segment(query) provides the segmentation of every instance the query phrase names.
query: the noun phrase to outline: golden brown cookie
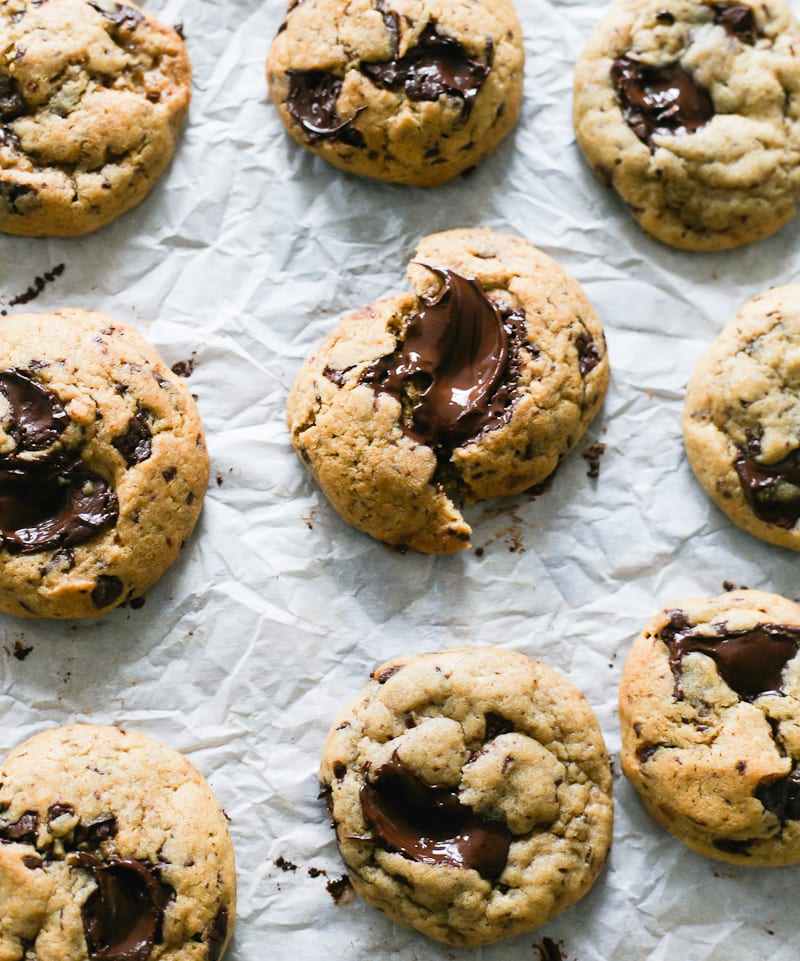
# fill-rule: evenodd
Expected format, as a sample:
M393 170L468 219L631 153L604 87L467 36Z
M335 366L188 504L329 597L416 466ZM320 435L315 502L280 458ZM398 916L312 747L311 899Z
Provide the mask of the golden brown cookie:
M102 0L5 0L0 6L0 199L0 231L33 236L82 234L100 228L141 201L167 166L175 150L177 135L187 114L190 97L191 70L184 42L175 30L163 25L133 4Z
M202 775L183 756L142 734L109 726L75 725L42 732L18 747L0 768L0 956L6 961L57 959L64 961L219 961L232 932L237 904L234 856L225 816Z
M686 451L697 478L718 507L739 527L768 542L800 551L800 344L800 285L790 285L772 289L748 302L703 354L688 385L683 418Z
M659 612L636 640L624 667L619 699L623 769L654 818L681 841L700 854L726 861L753 866L784 865L800 862L800 632L800 607L781 596L760 591L738 590L710 600L691 598Z
M342 854L356 892L395 921L451 945L478 946L531 930L585 895L604 865L611 841L613 810L609 761L598 724L582 693L555 671L519 653L493 649L463 648L394 659L375 669L367 686L351 701L333 725L324 748L320 776Z
M203 432L194 400L186 387L136 331L102 314L66 309L54 314L28 314L5 317L0 328L0 610L17 616L92 617L144 593L173 562L197 520L208 481L209 465Z
M270 51L267 70L271 96L289 133L299 144L343 170L384 180L424 186L439 185L478 163L512 130L520 114L524 56L520 24L510 0L471 0L470 4L427 0L293 0Z
M547 478L581 437L601 405L610 375L602 328L580 285L552 260L520 238L486 229L460 229L429 236L422 241L407 274L416 292L380 300L346 318L301 370L288 399L288 418L295 448L343 519L389 544L437 554L468 548L471 531L453 501L457 497L468 503L518 493Z
M686 250L718 250L736 247L769 236L795 215L800 194L800 61L795 54L800 42L800 27L785 0L752 4L687 0L617 0L595 29L575 70L574 121L578 142L593 170L618 192L639 224L657 239Z

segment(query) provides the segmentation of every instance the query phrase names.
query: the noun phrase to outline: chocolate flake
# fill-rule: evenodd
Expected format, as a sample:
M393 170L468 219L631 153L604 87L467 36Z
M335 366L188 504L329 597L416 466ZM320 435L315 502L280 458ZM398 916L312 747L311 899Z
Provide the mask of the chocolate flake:
M587 476L591 479L598 479L600 471L600 462L601 458L605 453L608 446L604 443L597 441L581 453L582 458L586 460L588 464Z
M683 658L692 653L701 653L713 659L721 677L742 700L751 701L765 694L782 695L782 673L785 666L800 651L800 626L784 626L761 624L749 630L730 631L724 623L715 625L711 634L695 631L682 611L669 611L670 621L660 632L661 640L667 645L670 655L669 662L675 681L675 697L680 700L684 697L680 686Z
M527 339L524 311L500 307L488 298L478 280L465 278L451 270L425 265L444 281L439 292L431 298L422 297L422 309L408 321L402 343L394 352L371 365L360 380L378 392L386 392L411 406L401 419L401 427L406 435L445 454L483 432L502 426L510 419L517 392L517 382L521 364L520 349Z
M611 79L620 101L625 121L640 140L651 146L653 135L686 135L694 133L708 123L715 114L714 104L708 91L696 81L694 77L677 62L657 67L642 63L624 55L611 65Z
M392 90L403 89L411 101L437 101L441 95L455 95L463 100L462 112L466 116L470 110L492 68L493 44L491 38L487 38L485 63L470 59L461 44L453 38L439 33L435 21L431 20L420 35L417 44L402 57L376 63L361 63L360 71L381 88ZM393 27L387 26L396 46L397 24L395 19Z
M456 790L440 785L429 785L401 761L396 751L389 762L378 769L372 779L365 782L360 791L360 798L364 816L375 833L377 842L413 861L431 864L445 864L478 871L485 879L494 881L501 875L506 865L512 836L505 823L490 820L475 814L471 807L461 804Z

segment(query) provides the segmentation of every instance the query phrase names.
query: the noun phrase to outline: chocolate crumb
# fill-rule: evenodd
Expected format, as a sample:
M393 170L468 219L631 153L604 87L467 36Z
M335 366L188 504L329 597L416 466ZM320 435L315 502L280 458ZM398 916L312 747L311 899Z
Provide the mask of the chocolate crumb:
M23 292L12 297L8 302L9 306L25 305L36 299L44 290L46 286L64 273L65 267L65 263L61 263L54 266L50 271L45 271L42 275L36 276L32 284Z
M326 872L322 869L317 868L312 866L308 870L308 876L314 878L322 876L326 876Z
M281 855L274 861L275 865L285 872L295 872L298 867L296 864L286 859Z
M181 39L185 39L185 32L184 23L181 21L174 24L174 29L175 31Z
M604 443L598 441L582 452L581 456L587 461L588 465L587 476L591 479L598 479L600 471L600 459L605 453L608 446Z
M539 945L534 945L539 954L540 961L565 961L565 956L562 952L562 946L546 936Z
M326 884L326 889L332 897L337 905L345 903L352 899L353 891L349 877L345 875L337 878L330 879Z
M135 597L130 600L129 605L133 610L140 610L145 604L147 600L143 597Z
M33 646L24 646L20 641L16 641L14 645L13 656L20 661L24 661L33 650Z
M737 589L737 586L732 582L728 580L724 580L722 585L724 591L728 592L736 590L748 590L749 588L744 585L740 585Z
M189 378L194 371L195 365L196 351L192 351L190 358L176 362L171 368L172 372L178 376Z
M217 470L216 477L216 481L217 485L221 487L223 485L224 481L223 475L218 471Z

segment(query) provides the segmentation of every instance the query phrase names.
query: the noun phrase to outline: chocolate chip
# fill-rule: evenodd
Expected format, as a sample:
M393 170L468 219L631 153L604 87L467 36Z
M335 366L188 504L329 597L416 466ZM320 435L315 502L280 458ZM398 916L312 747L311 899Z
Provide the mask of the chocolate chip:
M35 812L25 812L18 821L4 825L0 825L0 843L18 843L35 844L37 839L39 824L39 815Z
M740 4L734 4L712 3L712 7L714 14L714 22L723 27L728 35L737 38L743 43L750 45L754 45L759 34L753 10L748 6Z
M117 449L124 459L129 468L148 460L152 453L152 433L147 415L144 411L139 411L129 419L125 433L116 437L112 441L112 445Z
M512 733L515 728L514 723L497 713L489 712L484 716L485 724L485 733L484 737L485 741L490 741L503 734Z
M218 961L221 956L227 936L228 928L228 909L222 905L218 910L213 921L207 937L207 957L208 961Z
M43 868L44 862L40 857L29 855L25 855L22 859L24 866L29 869L32 870Z
M0 76L0 122L7 123L19 118L27 112L28 108L25 100L18 88L16 81L11 77Z
M778 817L781 822L788 820L800 821L800 770L796 770L786 777L768 782L762 782L756 790L755 796L762 804L766 810Z
M116 2L98 2L98 0L87 0L88 4L107 19L113 23L115 27L131 30L135 29L138 24L144 22L144 17L142 13L132 7Z
M92 592L91 597L93 602L98 609L106 607L112 604L120 597L123 587L121 580L116 576L101 575L96 581L96 585Z
M393 665L383 671L376 678L379 684L383 685L392 677L398 673L402 669L402 665Z
M181 377L188 378L192 375L195 367L195 362L196 352L192 352L191 357L177 362L171 367L172 372Z

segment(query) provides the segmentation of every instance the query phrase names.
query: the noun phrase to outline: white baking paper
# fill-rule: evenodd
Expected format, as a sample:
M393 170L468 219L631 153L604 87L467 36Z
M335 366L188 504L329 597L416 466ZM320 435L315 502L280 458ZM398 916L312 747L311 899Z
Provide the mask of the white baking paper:
M518 131L471 175L431 191L370 182L340 173L291 143L267 97L263 60L285 10L283 0L151 0L148 8L169 22L183 21L195 72L192 111L174 163L146 201L118 222L88 238L63 241L0 237L0 293L6 302L57 263L66 270L26 310L73 306L103 310L141 329L170 363L196 357L189 385L197 395L212 454L212 480L199 527L176 565L149 594L141 610L120 609L95 622L49 623L0 619L0 748L3 754L37 730L75 721L121 724L144 731L187 753L208 778L231 818L239 871L239 914L230 961L478 959L539 961L536 946L549 936L571 961L796 961L800 951L796 906L800 869L750 870L709 861L690 852L651 821L615 766L616 823L611 861L589 896L541 930L482 950L452 950L396 926L358 900L336 906L325 884L344 873L315 783L320 750L333 717L379 662L394 655L467 644L494 645L538 656L584 690L599 717L612 755L618 753L617 691L621 667L634 636L658 609L687 595L717 595L725 582L797 595L797 555L763 544L734 528L710 503L693 478L683 451L679 421L686 382L703 348L746 300L769 286L796 280L800 266L800 221L754 247L716 255L680 253L647 238L582 161L570 127L573 65L601 10L587 1L516 0L527 43L526 98ZM473 224L519 233L561 262L584 286L606 328L614 379L603 410L546 494L468 508L476 550L449 557L401 556L349 528L333 513L292 451L284 421L285 397L300 364L343 313L405 288L405 267L423 234ZM598 480L590 480L581 452L597 439L607 445ZM24 661L13 656L15 644L33 649Z

